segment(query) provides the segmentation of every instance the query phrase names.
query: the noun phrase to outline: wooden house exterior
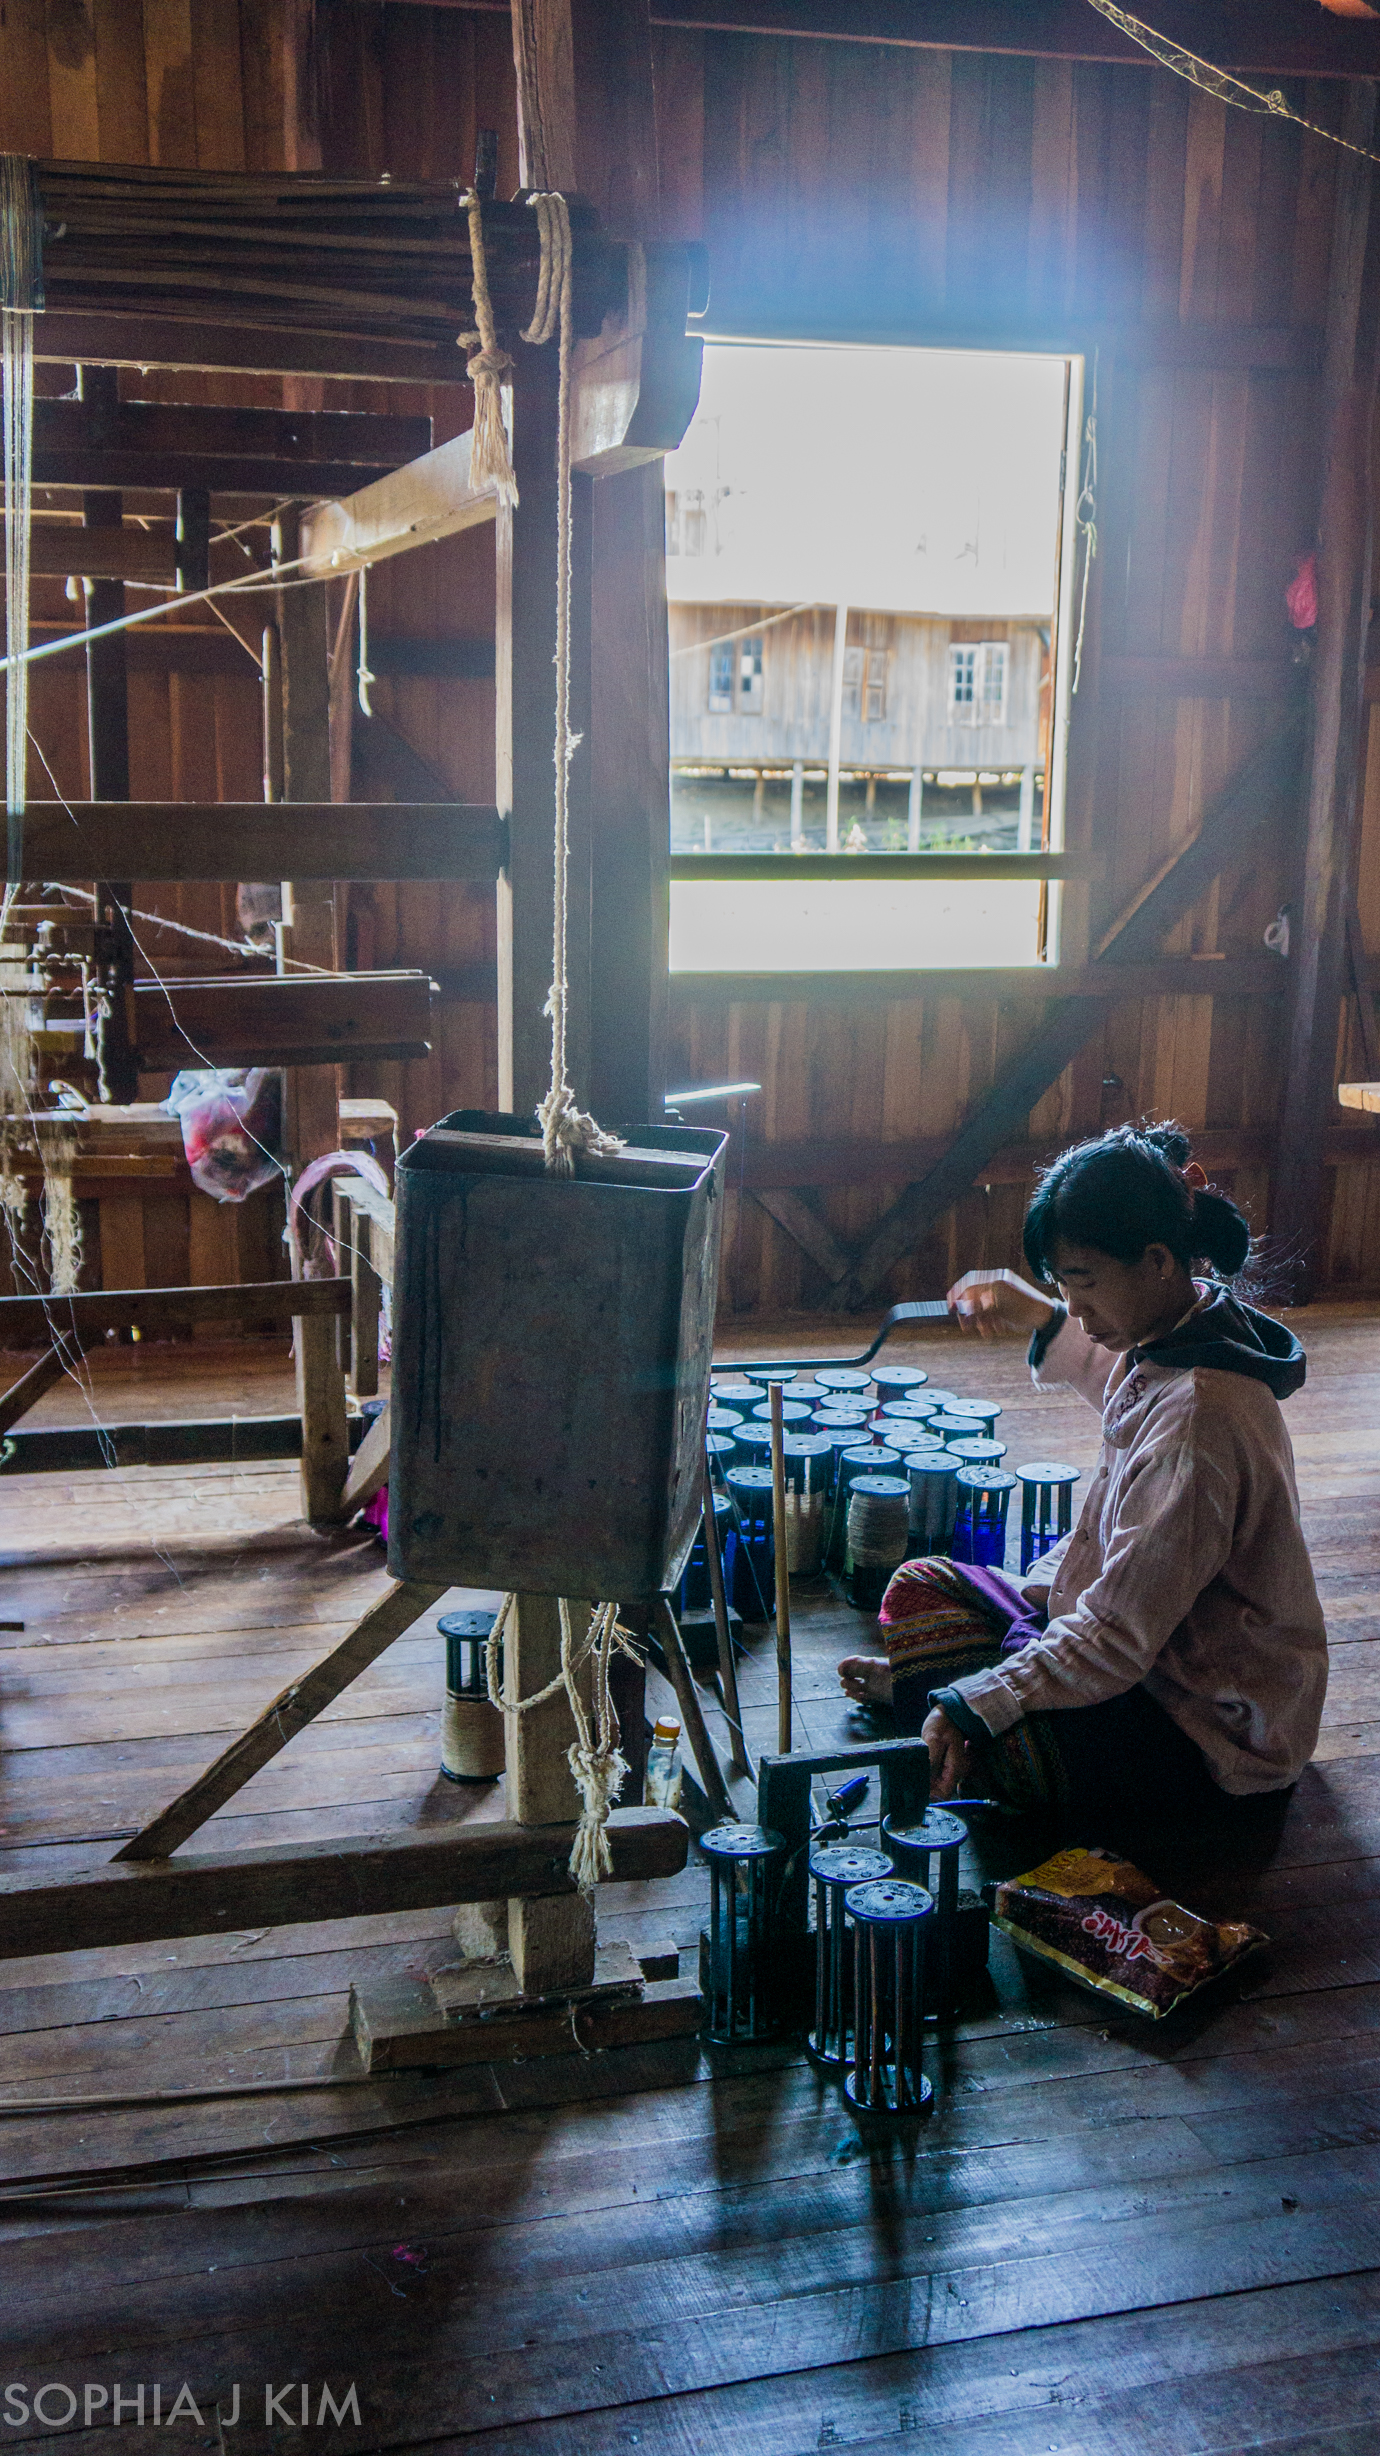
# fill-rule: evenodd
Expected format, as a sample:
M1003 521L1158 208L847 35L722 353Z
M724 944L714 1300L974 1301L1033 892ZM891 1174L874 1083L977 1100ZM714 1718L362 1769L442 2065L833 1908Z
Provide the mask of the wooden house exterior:
M844 769L908 777L918 770L994 771L1004 775L1042 764L1049 629L1034 622L966 621L849 608L846 617L839 758ZM836 611L822 606L780 621L773 606L676 604L670 604L672 761L766 768L828 761Z

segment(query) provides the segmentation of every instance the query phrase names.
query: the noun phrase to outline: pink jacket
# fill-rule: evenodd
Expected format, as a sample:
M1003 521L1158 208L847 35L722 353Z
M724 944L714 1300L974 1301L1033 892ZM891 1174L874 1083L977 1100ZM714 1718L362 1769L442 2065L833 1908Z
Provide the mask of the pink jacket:
M1048 1597L1049 1625L1039 1640L952 1685L992 1733L1001 1733L1029 1712L1092 1704L1141 1683L1197 1745L1220 1788L1237 1796L1280 1788L1294 1781L1315 1748L1327 1680L1326 1630L1300 1525L1292 1452L1278 1401L1264 1382L1230 1370L1138 1363L1119 1377L1120 1358L1095 1344L1072 1318L1054 1336L1035 1375L1038 1384L1070 1386L1102 1411L1104 1443L1075 1532L1037 1565L1024 1591Z

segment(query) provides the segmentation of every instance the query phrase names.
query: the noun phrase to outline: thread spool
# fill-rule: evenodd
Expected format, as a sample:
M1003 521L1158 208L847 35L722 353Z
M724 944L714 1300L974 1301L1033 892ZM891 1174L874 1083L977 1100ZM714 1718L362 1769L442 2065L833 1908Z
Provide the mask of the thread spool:
M798 1377L790 1386L790 1397L795 1400L804 1400L812 1409L828 1399L829 1393L812 1378Z
M743 1410L756 1403L760 1396L759 1388L739 1373L713 1377L711 1385L711 1402L730 1405Z
M828 1489L833 1467L833 1448L825 1433L797 1432L787 1434L782 1441L786 1489L787 1563L792 1576L813 1577L820 1573Z
M1039 1461L1016 1467L1015 1474L1022 1488L1022 1508L1020 1562L1022 1574L1071 1531L1072 1485L1080 1479L1078 1469L1052 1461Z
M866 1445L860 1438L857 1428L852 1426L817 1424L820 1437L828 1441L830 1454L829 1491L831 1498L837 1487L841 1457L851 1449Z
M705 1449L711 1473L723 1474L736 1457L736 1445L733 1433L711 1431L706 1434Z
M933 2090L921 2067L927 1933L934 1916L933 1898L923 1889L892 1876L857 1886L845 1894L845 1908L854 1928L854 2058L845 2080L845 2096L860 2110L899 2117L926 2114L933 2105Z
M814 1411L815 1421L821 1429L837 1426L855 1428L860 1432L869 1429L867 1408L839 1403L818 1404Z
M505 1770L504 1716L489 1701L484 1657L495 1614L488 1610L469 1610L443 1615L436 1626L446 1645L446 1689L441 1718L441 1771L450 1781L491 1781Z
M928 1383L929 1376L922 1370L900 1366L873 1368L872 1379L882 1404L914 1397L920 1388Z
M723 1556L727 1601L745 1622L760 1623L770 1620L775 1608L773 1486L770 1466L733 1466L725 1479L734 1507L730 1514Z
M925 1395L932 1404L936 1413L961 1410L962 1403L957 1394L950 1390L931 1385L927 1389Z
M778 1832L755 1825L722 1824L701 1835L699 1847L710 1865L710 1930L701 1939L701 1984L705 2002L704 2036L713 2042L727 2044L749 2042L771 2036L780 2024L770 1990L780 1873L787 1846Z
M947 1408L945 1412L977 1419L982 1423L989 1437L992 1437L996 1421L1003 1412L999 1403L977 1398L971 1398L966 1395Z
M918 1823L897 1827L889 1817L882 1823L881 1838L897 1876L932 1893L936 1906L928 1961L926 1995L930 2006L944 2018L955 2008L960 1851L968 1840L968 1826L955 1813L932 1804ZM932 1859L938 1860L937 1883L931 1883Z
M679 1590L678 1617L683 1618L686 1614L707 1612L712 1609L712 1595L704 1521L702 1516L700 1527L693 1542ZM727 1495L716 1493L712 1498L718 1532L720 1555L722 1559L731 1512Z
M861 1394L867 1392L871 1386L871 1376L866 1372L851 1368L837 1367L833 1368L817 1367L814 1372L814 1379L819 1387L841 1394Z
M850 1490L847 1523L845 1585L846 1599L853 1608L873 1613L878 1610L889 1581L906 1556L909 1528L910 1500L908 1478L870 1473L857 1477Z
M952 1546L957 1500L958 1462L942 1448L933 1453L912 1453L909 1460L910 1522L908 1557L919 1558L948 1555Z
M928 1399L887 1402L873 1412L870 1421L884 1439L911 1426L928 1423L938 1411Z
M897 1436L892 1446L898 1447L904 1464L913 1456L933 1456L944 1450L946 1446L926 1428L917 1428L908 1431L902 1430Z
M812 1412L810 1404L792 1397L781 1401L782 1422L786 1426L804 1426L811 1420ZM770 1423L771 1413L771 1402L769 1400L754 1407L751 1411L751 1419Z
M745 1366L743 1370L744 1378L756 1387L759 1397L775 1383L784 1387L798 1379L795 1368L776 1366Z
M886 1445L864 1442L846 1447L838 1454L826 1552L826 1567L837 1572L844 1571L846 1556L847 1516L851 1487L860 1475L885 1472L899 1465L899 1453Z
M956 1439L987 1437L987 1426L980 1416L969 1416L955 1408L943 1410L929 1418L929 1428L947 1445Z
M735 1463L745 1466L769 1466L771 1453L771 1426L750 1417L735 1427L732 1435Z
M1016 1485L1015 1475L996 1467L962 1466L957 1471L958 1498L952 1547L953 1559L987 1567L1004 1568L1009 1498Z
M708 1432L723 1433L733 1431L744 1419L743 1410L719 1404L711 1404L707 1410L706 1425Z
M815 2022L806 2042L814 2060L834 2068L852 2061L853 1965L852 1930L846 1914L845 1894L856 1885L886 1879L896 1871L885 1853L844 1843L819 1846L810 1855L809 1872L814 1884L816 1948Z
M951 1440L945 1445L953 1455L969 1466L998 1466L1006 1454L1005 1445L988 1438L967 1437Z

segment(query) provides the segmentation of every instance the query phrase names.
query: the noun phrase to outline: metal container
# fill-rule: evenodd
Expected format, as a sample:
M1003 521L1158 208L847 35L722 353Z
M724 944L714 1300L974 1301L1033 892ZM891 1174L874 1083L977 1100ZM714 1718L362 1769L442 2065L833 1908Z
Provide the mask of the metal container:
M648 1598L677 1584L700 1519L705 1421L717 1290L725 1135L676 1126L626 1128L627 1148L609 1157L581 1156L571 1177L546 1171L535 1119L459 1110L413 1144L397 1163L389 1567L396 1578L615 1600Z

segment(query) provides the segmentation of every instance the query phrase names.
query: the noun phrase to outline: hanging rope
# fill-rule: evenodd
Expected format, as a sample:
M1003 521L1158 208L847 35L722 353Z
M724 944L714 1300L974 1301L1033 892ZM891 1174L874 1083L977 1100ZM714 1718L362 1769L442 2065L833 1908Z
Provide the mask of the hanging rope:
M568 1600L559 1598L560 1670L542 1689L521 1700L504 1696L497 1677L499 1652L516 1597L507 1594L490 1630L485 1653L486 1684L491 1705L514 1719L546 1702L564 1687L577 1733L566 1755L583 1802L569 1863L570 1873L583 1891L612 1870L612 1855L606 1831L611 1804L629 1769L619 1747L621 1732L609 1685L609 1667L615 1649L639 1664L642 1658L618 1622L616 1604L595 1605L586 1637L576 1651ZM579 1690L578 1673L593 1658L592 1717Z
M1080 683L1091 569L1098 550L1097 511L1097 396L1098 356L1095 350L1093 360L1092 397L1084 428L1080 490L1074 514L1076 532L1082 543L1082 569L1077 633L1074 646L1071 681L1071 697L1077 694Z
M373 714L369 692L376 678L369 668L368 655L368 599L367 590L369 567L366 563L359 571L357 597L359 622L357 680L358 704L365 718L372 718Z
M459 345L467 350L467 375L476 393L471 445L470 477L472 486L493 482L501 501L515 506L518 496L503 416L502 391L505 376L511 376L514 361L499 347L489 289L480 197L471 189L462 200L468 213L471 254L472 296L477 329L458 336Z
M1249 113L1280 118L1336 146L1373 162L1380 161L1380 154L1356 144L1294 110L1279 88L1262 93L1227 71L1218 68L1114 4L1114 0L1088 0L1103 17L1158 62L1212 98Z
M42 306L42 213L33 166L26 156L0 154L0 364L3 392L3 498L5 537L7 686L6 714L7 877L20 878L26 789L28 676L27 669L32 472L33 316Z

